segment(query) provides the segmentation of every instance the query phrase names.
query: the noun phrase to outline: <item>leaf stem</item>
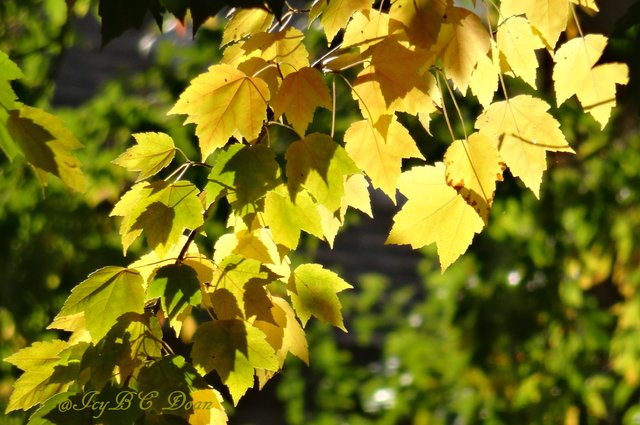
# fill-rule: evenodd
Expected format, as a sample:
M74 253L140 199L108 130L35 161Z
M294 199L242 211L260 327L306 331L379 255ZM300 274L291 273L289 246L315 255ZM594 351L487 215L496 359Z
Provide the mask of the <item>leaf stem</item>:
M333 74L332 83L332 115L331 128L331 132L330 134L332 139L333 139L335 131L336 117L336 109L337 105L336 92L336 79L335 74Z
M444 100L444 95L442 105L443 113L447 127L451 136L452 140L453 141L457 140L456 139L448 114L446 106L446 102ZM443 93L443 92L440 81L440 74L436 75L436 82L441 93Z

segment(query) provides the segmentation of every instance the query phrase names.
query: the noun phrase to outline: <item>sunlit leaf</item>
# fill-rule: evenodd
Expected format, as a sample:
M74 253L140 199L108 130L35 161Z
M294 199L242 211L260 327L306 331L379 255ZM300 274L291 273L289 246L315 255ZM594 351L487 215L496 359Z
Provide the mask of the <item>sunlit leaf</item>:
M353 287L335 273L322 267L318 264L302 264L295 269L290 278L287 289L291 297L293 307L304 327L312 315L321 320L337 327L346 332L343 321L341 310L341 304L336 293Z
M504 19L514 15L525 14L531 24L541 35L549 48L554 48L562 32L566 29L569 16L569 3L565 0L503 0L500 4L500 10Z
M175 155L176 149L172 138L168 135L164 133L140 133L132 135L138 144L128 149L112 162L131 171L140 171L136 181L144 180L154 175L171 163Z
M156 271L150 284L147 289L147 299L159 297L162 309L166 317L170 319L174 319L184 311L189 305L196 306L200 304L201 300L200 284L195 270L187 265L181 264L172 264L163 267Z
M445 12L452 4L452 0L398 0L392 3L389 14L392 21L399 21L413 44L428 49L435 45L438 37Z
M402 174L398 183L399 191L408 198L406 203L394 218L394 224L386 243L395 244L409 244L415 249L436 242L438 254L442 271L446 270L456 259L466 251L476 233L480 232L484 226L483 220L476 212L445 180L445 165L437 162L435 166L428 166L416 167Z
M534 34L530 24L526 19L518 16L512 16L501 22L499 26L496 37L498 47L515 75L520 77L533 88L537 88L536 78L538 63L535 50L540 49L545 47L543 42L538 36Z
M328 43L330 44L334 37L341 29L345 27L350 18L355 11L367 9L371 6L371 0L329 0L321 15L320 22L324 29Z
M223 33L221 47L231 42L237 41L248 35L267 30L273 21L274 16L266 10L259 8L252 8L248 9L237 9L227 24Z
M190 425L212 425L210 424L222 425L227 424L228 418L226 413L222 404L223 400L222 397L218 391L214 389L201 389L191 393L191 400L193 407L193 413L190 414L188 420Z
M266 119L266 104L270 95L267 84L261 78L248 76L241 71L227 64L212 65L208 71L196 77L181 95L178 101L168 114L184 114L188 116L184 124L195 123L203 160L207 158L214 150L227 144L230 137L236 133L250 141L258 137L263 123Z
M266 61L278 64L281 74L285 77L289 74L305 67L309 66L309 54L303 42L304 34L296 28L288 27L287 29L274 33L257 33L250 37L242 46L242 50L249 55L257 55Z

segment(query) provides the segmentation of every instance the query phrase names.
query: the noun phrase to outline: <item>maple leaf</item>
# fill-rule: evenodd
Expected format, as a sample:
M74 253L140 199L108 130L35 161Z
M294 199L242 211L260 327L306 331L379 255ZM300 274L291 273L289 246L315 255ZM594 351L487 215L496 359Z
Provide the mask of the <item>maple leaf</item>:
M274 16L266 10L261 8L249 8L247 9L240 9L236 10L232 17L228 22L224 30L222 38L221 46L224 46L232 42L237 41L248 35L260 32L266 31L270 26L273 21Z
M366 10L356 11L346 27L343 39L343 47L357 47L362 53L370 47L386 39L390 34L390 21L389 14L380 12L373 9L364 9ZM399 28L395 28L395 32L401 31Z
M265 61L278 64L281 73L283 77L302 68L309 66L308 58L309 54L303 43L304 35L301 31L292 27L290 27L276 33L258 33L253 35L246 41L242 45L242 50L249 55L257 55Z
M247 322L239 320L212 320L199 326L194 336L191 356L195 368L204 375L214 369L228 388L235 405L246 391L254 385L254 376L255 368L277 371L278 367L278 362L273 348L267 343L265 334L260 330Z
M228 418L226 413L222 404L223 400L222 396L217 390L210 388L193 391L190 395L191 401L194 407L193 412L189 414L188 421L189 425L211 425L209 424L223 425L228 423ZM207 406L210 408L195 408L195 406Z
M293 271L287 287L292 303L298 317L304 327L312 315L321 320L333 325L346 332L341 312L341 305L336 293L353 287L335 273L322 267L318 264L302 264Z
M469 82L469 86L474 95L478 98L479 103L485 108L489 106L493 100L494 95L498 88L500 69L500 54L495 42L491 39L491 44L490 55L483 55L478 58L478 62Z
M595 0L569 0L570 2L575 4L592 10L598 13L599 9L597 6Z
M132 135L138 144L128 149L112 162L131 171L140 171L136 181L144 180L154 175L171 163L175 155L176 149L172 138L168 135L164 133L140 133Z
M305 133L309 123L313 120L314 113L317 107L323 107L329 110L333 108L330 94L322 78L322 74L318 70L309 67L305 67L287 75L280 86L277 94L271 104L274 114L274 119L278 119L282 114L286 115L287 119L291 124L296 132L303 136Z
M562 104L570 97L575 94L586 112L590 113L603 128L608 123L612 108L616 105L616 84L628 84L628 68L626 64L615 63L603 64L594 66L600 58L607 43L607 38L601 35L590 34L583 37L575 38L565 43L558 49L554 58L555 64L553 72L554 87L558 105Z
M369 176L374 187L378 187L395 202L396 183L401 172L402 158L417 158L424 159L408 131L393 117L393 116L385 115L373 126L369 120L353 122L344 135L345 149L357 166Z
M152 249L158 251L158 255L162 256L167 252L177 243L185 229L195 229L203 225L202 205L197 195L198 190L192 183L185 181L170 183L163 181L157 181L150 183L142 182L135 185L126 193L122 197L114 207L110 215L123 217L120 228L124 254L128 248L144 231L147 238L147 242Z
M520 77L533 88L537 88L536 81L536 73L538 66L538 60L534 51L545 47L543 41L534 33L530 24L525 18L517 16L512 16L502 21L498 28L496 38L497 44L500 51L504 56L509 66L516 76Z
M446 74L462 94L466 93L474 69L480 58L486 54L490 48L490 37L482 22L475 13L463 8L451 7L447 10L441 28L438 43L445 45L442 54L442 61Z
M386 242L390 244L409 244L415 249L436 242L441 267L443 272L461 255L465 252L472 241L474 235L482 230L484 223L482 219L470 205L451 187L447 183L445 177L445 165L439 162L432 166L415 167L401 175L398 184L399 191L407 197L407 202L394 218L394 224Z
M10 112L7 122L7 131L33 169L41 184L46 187L47 181L47 173L57 176L66 186L75 191L82 192L86 185L86 178L80 169L80 163L71 152L82 147L80 143L59 118L37 108L24 106Z
M363 174L355 174L346 178L344 186L345 194L342 199L341 212L343 216L348 206L355 208L365 213L370 217L373 217L371 206L371 202L369 194L369 184Z
M87 328L91 336L92 342L97 342L107 333L116 322L119 316L128 312L144 313L144 292L142 278L138 272L134 270L111 266L102 268L90 274L88 278L74 288L55 319L83 312Z
M502 175L505 165L493 141L481 133L474 133L466 140L456 140L447 150L443 159L446 166L446 178L447 184L455 189L475 210L487 224L490 209L495 195L496 181L502 181Z
M315 199L319 203L327 207L329 211L334 211L340 207L344 191L344 178L349 175L355 174L359 171L352 160L341 146L332 140L328 135L313 133L298 141L292 143L285 154L285 158L287 162L286 171L291 198L295 201L297 193L304 187Z
M441 27L442 22L447 10L452 4L451 0L398 0L392 3L389 13L391 20L391 26L392 30L400 23L412 43L423 48L429 49L436 44Z
M203 160L207 158L214 150L225 145L230 137L236 133L250 141L258 137L263 123L266 119L266 104L270 95L268 85L260 77L250 77L241 71L227 64L212 65L208 71L196 77L182 94L175 105L167 114L184 114L189 115L184 123L195 123Z
M296 195L295 202L291 200L287 187L281 186L266 194L263 218L266 225L270 228L274 241L278 244L283 245L290 249L295 249L298 244L300 233L303 230L319 238L323 238L324 234L320 222L321 222L317 205L306 190L299 191Z
M202 299L199 280L195 270L184 264L172 264L162 267L156 271L150 284L147 289L147 299L159 298L163 312L168 319L173 320L186 310L190 305L195 306L199 305Z
M538 31L550 49L554 48L560 35L566 28L569 15L569 3L565 0L503 0L500 4L500 11L503 18L507 18L514 15L525 14L529 20L530 24Z
M324 29L328 43L329 45L335 36L347 23L355 11L367 9L371 6L372 0L329 0L325 8L323 9L320 21Z
M559 123L547 112L550 106L542 100L528 95L520 95L511 99L494 103L485 110L476 120L475 127L493 140L506 164L514 175L520 178L525 185L538 197L543 173L547 168L546 159L546 151L553 151L574 153L559 128Z

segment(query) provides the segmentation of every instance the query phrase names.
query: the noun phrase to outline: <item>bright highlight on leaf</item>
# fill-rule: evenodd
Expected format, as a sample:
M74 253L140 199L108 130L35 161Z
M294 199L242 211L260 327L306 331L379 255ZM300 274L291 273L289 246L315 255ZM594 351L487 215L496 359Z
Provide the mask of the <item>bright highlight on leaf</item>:
M346 26L347 23L354 12L354 11L363 10L371 6L371 0L331 0L326 2L327 4L323 11L320 21L324 29L329 45L340 29ZM320 0L321 2L326 0Z
M538 61L534 51L545 47L541 39L533 33L531 26L527 20L521 17L516 16L512 16L503 21L499 26L496 37L498 47L516 76L520 77L533 88L537 87L536 80Z
M331 111L332 105L331 96L322 78L322 74L314 68L304 67L297 71L289 74L283 81L271 105L273 109L275 120L284 114L293 127L300 135L304 135L309 124L313 119L314 113L317 107L323 107Z
M130 148L113 161L114 164L121 166L131 171L140 171L136 181L144 180L156 174L161 170L170 164L174 157L176 149L172 138L168 135L164 133L140 133L132 135L138 144Z
M554 48L562 32L566 29L569 16L569 4L567 0L502 0L499 7L504 19L514 15L525 14L531 24L540 34L549 48Z
M550 106L541 99L526 95L520 95L505 101L495 102L478 117L475 126L481 133L492 139L499 152L514 176L519 177L526 186L538 197L543 173L547 168L546 157L546 151L553 151L574 153L559 128L559 123L547 112Z
M428 166L416 167L402 174L398 183L398 187L401 193L407 197L407 201L400 211L394 218L394 224L386 242L390 244L409 244L415 249L436 242L441 267L443 272L461 255L467 250L475 234L480 232L484 226L483 220L456 190L449 186L445 179L445 164L438 163L434 166Z
M274 15L261 8L253 8L251 9L243 9L237 10L227 24L223 34L221 46L227 45L232 42L241 40L245 36L268 30L273 21Z
M570 97L575 94L586 112L590 112L603 129L609 120L612 108L616 106L616 84L626 85L628 81L628 69L627 64L613 63L594 66L600 58L607 44L607 38L601 35L590 34L583 37L575 38L562 45L557 51L554 58L555 62L553 73L554 86L558 105L562 104Z
M332 271L325 269L320 264L304 264L297 267L292 274L288 286L288 290L291 297L293 307L304 326L312 315L323 321L331 324L346 332L343 321L341 310L341 305L336 294L346 289L353 287Z
M188 114L185 124L190 123L196 123L196 133L200 142L200 149L204 160L216 149L225 146L231 136L245 137L249 142L255 140L258 136L266 117L266 103L269 99L270 94L267 84L258 77L250 77L232 66L225 64L211 66L208 71L192 80L191 85L183 92L175 106L167 114Z

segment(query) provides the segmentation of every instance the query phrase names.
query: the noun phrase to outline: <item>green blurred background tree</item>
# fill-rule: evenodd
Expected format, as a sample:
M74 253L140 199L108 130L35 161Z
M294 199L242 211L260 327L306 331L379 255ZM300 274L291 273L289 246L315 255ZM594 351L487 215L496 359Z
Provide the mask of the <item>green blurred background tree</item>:
M338 338L331 328L314 322L309 327L310 368L293 359L283 375L265 389L278 394L288 424L515 424L634 424L640 422L640 130L633 101L637 96L640 3L635 4L615 26L607 58L629 63L632 84L626 89L615 119L603 132L572 103L560 108L561 126L577 153L576 157L553 156L539 201L508 175L497 196L487 232L477 236L470 251L442 276L433 249L423 250L417 273L421 283L400 281L364 270L349 270L356 290L342 295L349 337ZM0 357L5 357L33 341L56 333L43 330L60 308L71 288L104 263L125 265L141 251L136 245L123 259L115 221L107 216L132 177L109 163L129 146L132 132L167 131L185 152L194 152L195 143L178 118L167 119L165 113L191 79L219 57L220 25L208 22L193 41L177 27L161 36L150 22L142 39L147 56L138 72L126 71L99 87L91 98L75 105L60 105L61 68L76 46L92 46L82 27L96 15L96 5L89 0L76 2L76 16L68 16L62 0L4 0L0 5L0 48L19 64L26 77L13 86L24 102L53 110L85 145L78 155L91 181L86 195L72 194L54 181L43 190L24 162L0 159L0 268ZM0 408L3 412L17 371L6 363L0 363ZM441 119L436 118L428 147L442 153L449 137ZM233 423L252 421L242 416L252 401L269 395L261 393L241 403ZM0 423L23 423L24 417L14 413ZM352 216L353 230L368 218ZM214 223L208 233L222 233L223 225ZM323 249L309 241L307 255ZM478 108L470 97L464 108ZM311 43L325 43L320 34ZM339 268L339 259L327 260Z

